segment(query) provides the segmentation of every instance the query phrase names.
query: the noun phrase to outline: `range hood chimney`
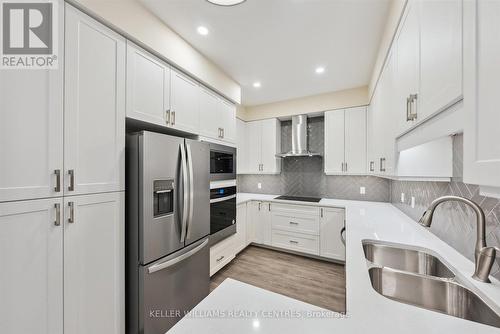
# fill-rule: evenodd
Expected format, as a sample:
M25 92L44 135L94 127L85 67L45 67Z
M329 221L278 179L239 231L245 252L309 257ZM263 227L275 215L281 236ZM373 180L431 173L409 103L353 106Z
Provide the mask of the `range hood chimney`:
M276 154L276 157L284 158L289 157L306 157L321 156L321 154L319 153L310 152L308 149L307 121L307 120L307 115L298 115L292 117L292 151Z

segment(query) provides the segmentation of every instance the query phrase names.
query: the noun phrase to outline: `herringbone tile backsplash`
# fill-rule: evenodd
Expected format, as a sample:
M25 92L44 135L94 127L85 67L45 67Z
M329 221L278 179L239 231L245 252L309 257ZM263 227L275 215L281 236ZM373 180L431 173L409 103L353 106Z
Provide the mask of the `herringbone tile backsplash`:
M368 176L325 176L322 157L298 157L282 159L282 173L278 175L238 175L238 191L243 192L273 194L282 194L333 198L387 202L390 200L390 181L380 178ZM324 117L316 117L308 119L309 151L324 153ZM292 133L291 121L281 122L282 129L281 134L282 152L291 151ZM360 189L363 185L366 189L366 195L360 195ZM260 190L257 186L258 182L263 186Z

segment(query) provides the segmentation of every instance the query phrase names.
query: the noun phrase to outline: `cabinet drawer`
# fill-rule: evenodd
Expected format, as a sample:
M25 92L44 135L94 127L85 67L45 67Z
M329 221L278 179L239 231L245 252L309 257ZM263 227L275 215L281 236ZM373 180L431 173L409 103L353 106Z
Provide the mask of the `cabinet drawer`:
M272 246L275 247L287 249L299 252L311 254L315 255L319 255L319 238L318 236L289 232L285 232L274 230L272 234Z
M291 215L286 213L276 212L272 212L272 228L291 232L302 233L314 235L319 235L319 218L315 215L305 215L301 214Z
M218 271L231 261L235 256L236 252L234 243L235 241L234 236L231 236L210 248L210 276L214 275Z
M294 205L278 203L271 203L271 211L278 213L287 214L294 216L315 216L319 217L319 207L314 206Z

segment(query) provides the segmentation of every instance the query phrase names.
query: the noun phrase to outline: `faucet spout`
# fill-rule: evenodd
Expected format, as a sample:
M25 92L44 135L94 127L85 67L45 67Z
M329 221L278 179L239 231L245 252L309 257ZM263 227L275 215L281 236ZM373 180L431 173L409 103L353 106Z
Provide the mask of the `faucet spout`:
M475 272L473 276L474 279L484 282L490 282L489 277L490 271L496 256L496 250L492 247L487 247L486 242L485 230L486 228L486 221L484 212L480 206L473 201L463 197L455 196L444 196L434 200L429 207L424 213L419 222L422 226L429 227L431 226L434 214L435 211L440 204L450 201L455 201L463 203L472 208L476 215L477 235L475 249Z

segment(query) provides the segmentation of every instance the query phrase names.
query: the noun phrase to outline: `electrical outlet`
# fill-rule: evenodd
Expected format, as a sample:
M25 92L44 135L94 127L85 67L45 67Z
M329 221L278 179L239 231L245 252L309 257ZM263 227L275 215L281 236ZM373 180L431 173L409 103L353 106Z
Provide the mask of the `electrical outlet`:
M360 187L360 194L362 195L366 194L366 188L364 187Z
M262 184L259 182L257 185L258 189L262 189Z
M415 197L412 196L411 199L411 207L414 208L415 208Z
M405 193L401 193L401 203L404 203L405 201Z

